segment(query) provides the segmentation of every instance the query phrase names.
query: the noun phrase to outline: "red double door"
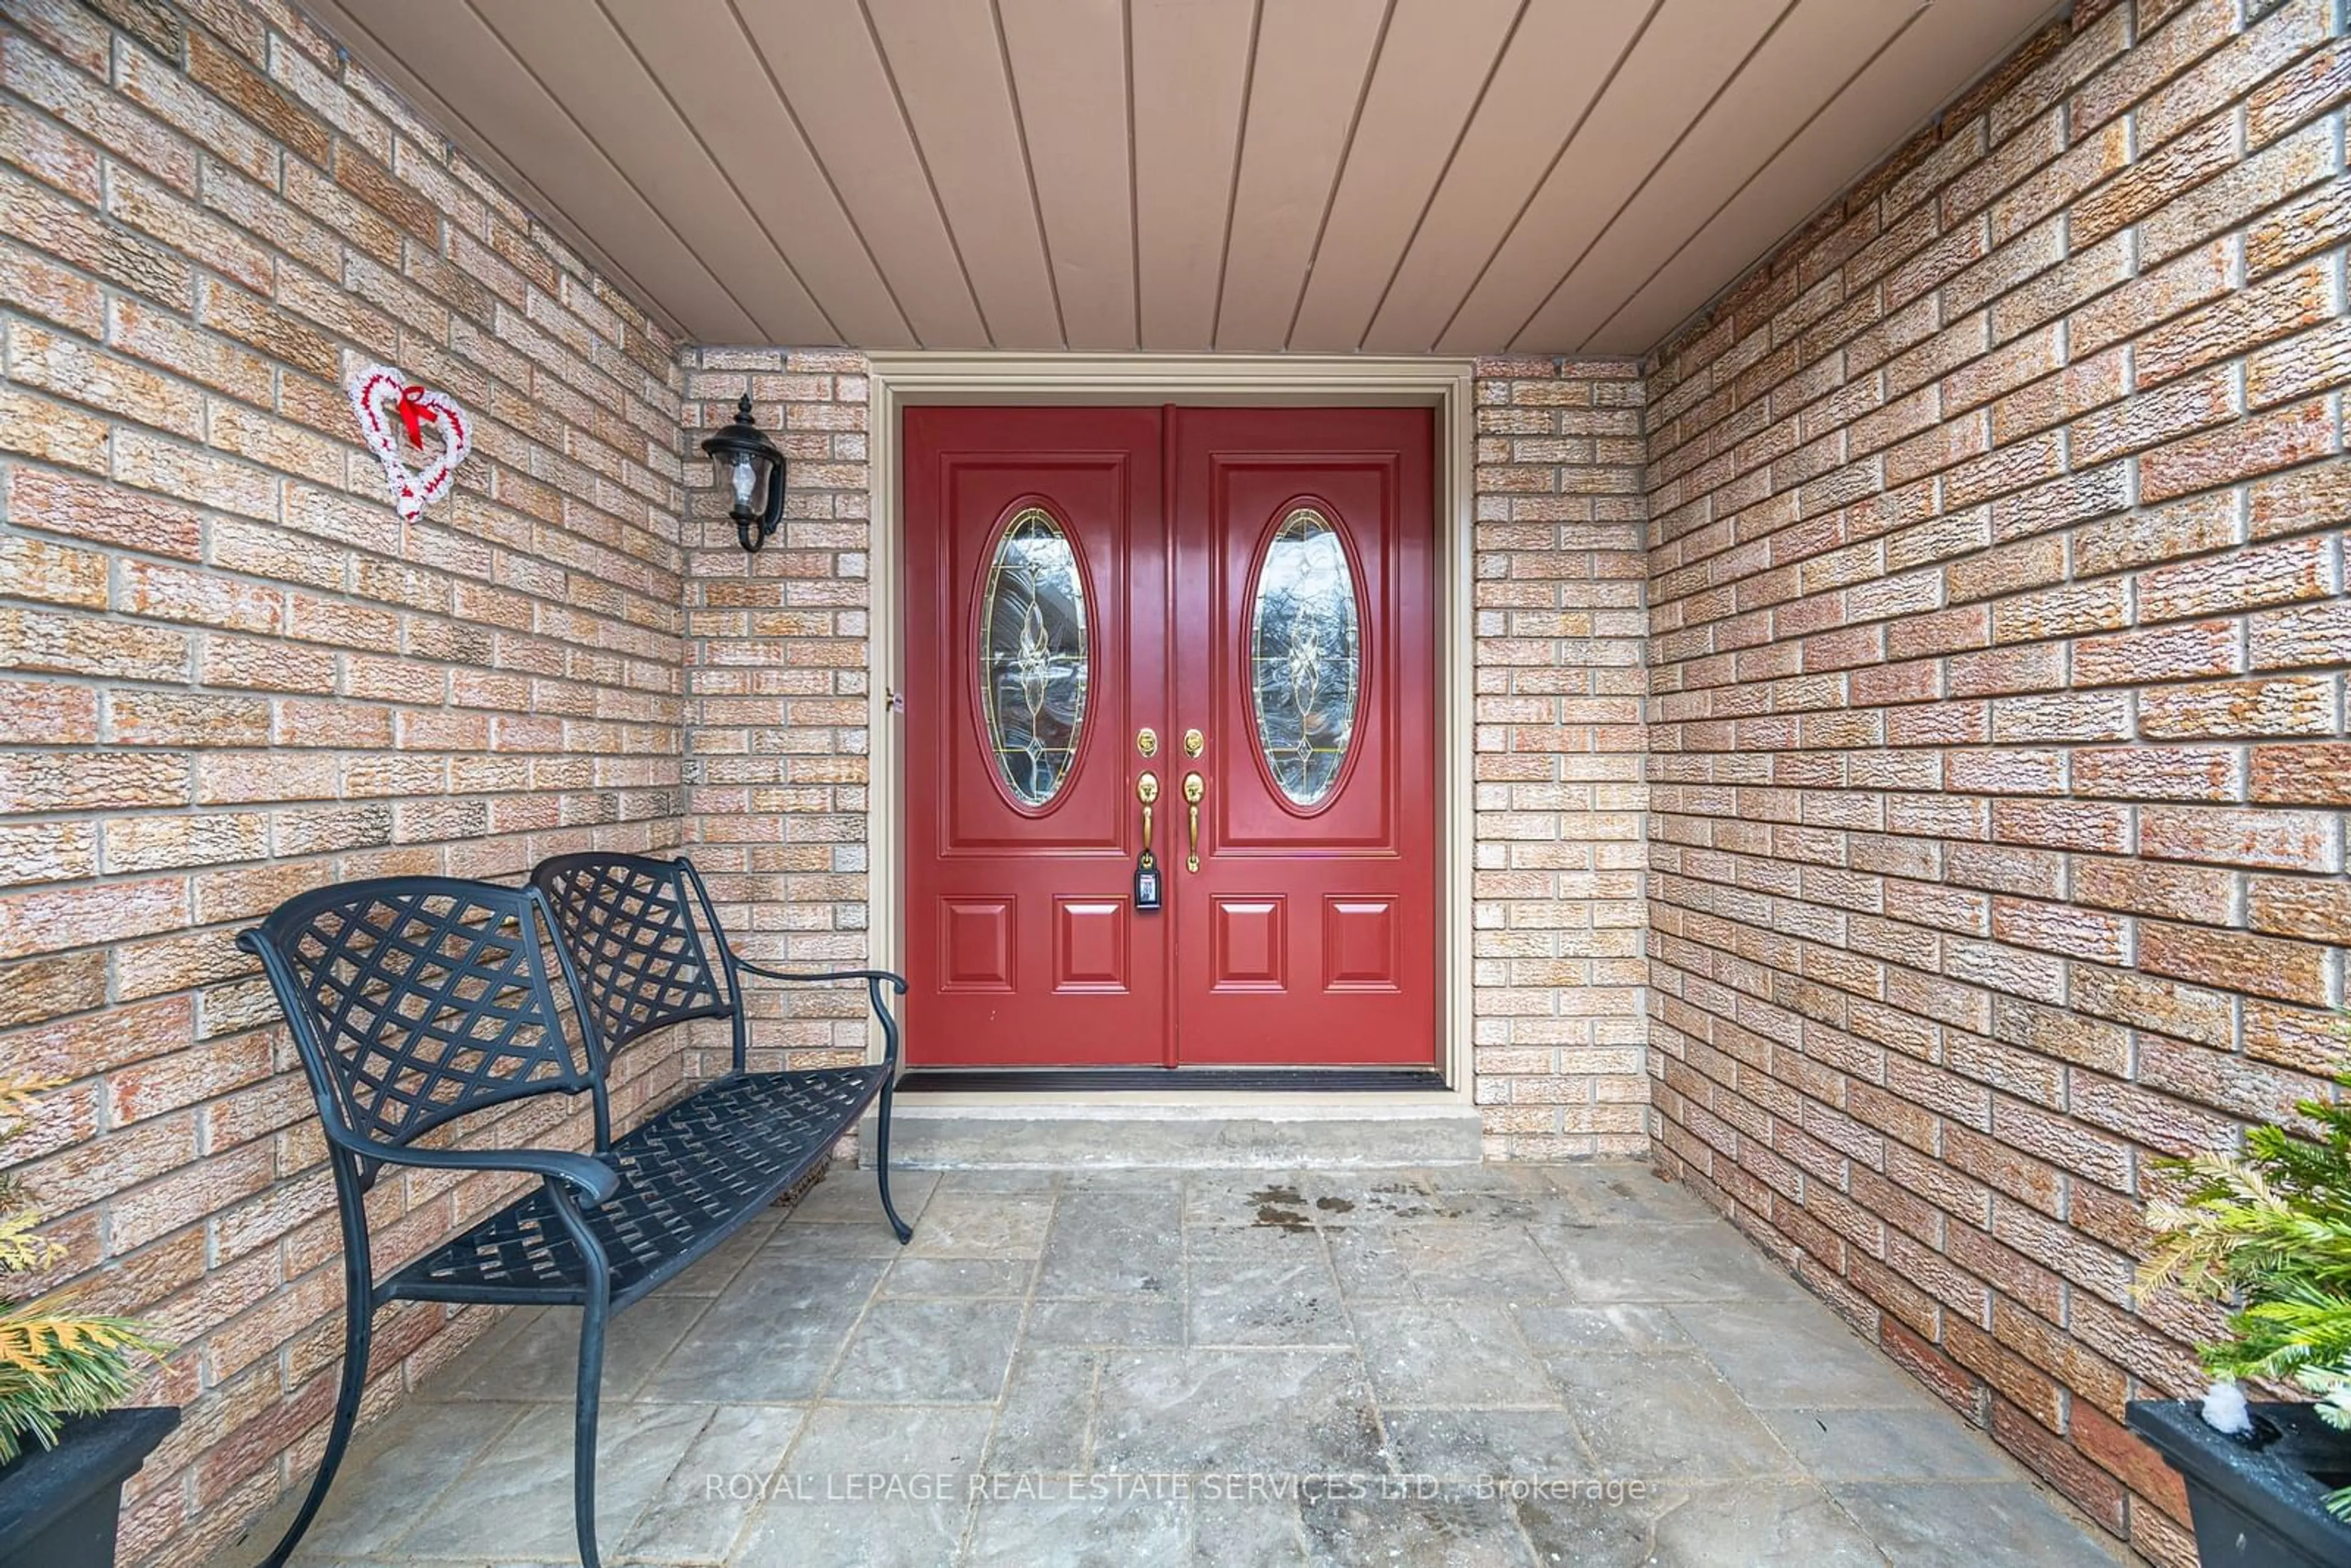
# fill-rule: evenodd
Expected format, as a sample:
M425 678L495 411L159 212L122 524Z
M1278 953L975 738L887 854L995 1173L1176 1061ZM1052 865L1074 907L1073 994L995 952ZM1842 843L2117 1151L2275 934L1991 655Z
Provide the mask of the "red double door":
M1434 1065L1436 1059L1436 660L1431 417L1425 409L916 408L904 414L907 1045L910 1062L932 1066ZM1143 907L1136 884L1147 813L1161 907Z

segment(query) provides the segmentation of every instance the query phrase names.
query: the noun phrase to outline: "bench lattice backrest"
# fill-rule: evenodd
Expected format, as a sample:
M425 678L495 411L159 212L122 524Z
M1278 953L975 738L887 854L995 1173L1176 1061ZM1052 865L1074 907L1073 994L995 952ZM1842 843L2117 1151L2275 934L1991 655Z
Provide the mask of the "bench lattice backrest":
M591 1024L607 1053L643 1035L691 1019L727 1018L735 1022L736 1069L742 1071L745 1045L736 977L705 890L688 861L588 852L545 860L532 873L532 884L545 896L573 967L581 974ZM706 942L695 921L697 912L712 936Z
M601 1140L604 1117L601 1083L585 1069L565 1032L548 970L548 919L538 893L452 878L408 877L345 883L291 899L239 941L262 957L285 1011L323 1117L361 1143L403 1146L441 1123L506 1102L549 1092L596 1092Z

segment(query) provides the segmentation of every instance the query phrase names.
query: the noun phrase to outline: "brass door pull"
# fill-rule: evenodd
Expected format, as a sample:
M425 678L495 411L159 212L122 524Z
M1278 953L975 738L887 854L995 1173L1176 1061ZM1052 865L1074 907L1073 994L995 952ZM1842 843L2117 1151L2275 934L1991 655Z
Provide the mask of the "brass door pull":
M1154 832L1154 805L1159 795L1159 783L1155 773L1147 771L1139 776L1136 786L1136 794L1143 806L1142 821L1143 852L1147 858L1151 852Z
M1187 805L1188 831L1186 866L1189 873L1197 873L1200 868L1198 847L1199 834L1199 804L1205 793L1205 781L1200 774L1196 771L1187 774L1183 783L1183 793Z

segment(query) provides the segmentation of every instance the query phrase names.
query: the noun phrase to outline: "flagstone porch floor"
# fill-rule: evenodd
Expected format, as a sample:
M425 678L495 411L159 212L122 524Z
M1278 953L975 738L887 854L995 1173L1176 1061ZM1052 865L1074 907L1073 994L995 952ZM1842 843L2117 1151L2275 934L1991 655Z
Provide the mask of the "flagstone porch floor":
M605 1382L600 1534L607 1563L767 1565L1155 1564L1841 1565L2112 1564L2110 1550L1995 1448L1952 1416L1689 1196L1634 1166L1490 1166L1392 1172L906 1172L894 1186L917 1238L901 1251L882 1221L869 1173L843 1171L614 1321ZM360 1443L296 1563L328 1568L571 1563L569 1448L576 1312L515 1312ZM276 1538L283 1511L214 1566L245 1568Z

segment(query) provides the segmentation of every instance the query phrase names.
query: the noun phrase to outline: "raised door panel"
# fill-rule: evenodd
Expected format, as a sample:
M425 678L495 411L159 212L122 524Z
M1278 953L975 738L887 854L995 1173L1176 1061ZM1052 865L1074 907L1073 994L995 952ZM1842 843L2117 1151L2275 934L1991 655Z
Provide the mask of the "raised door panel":
M1055 949L1055 988L1057 991L1126 991L1132 977L1130 904L1121 899L1057 898L1056 903Z
M1285 990L1288 970L1285 963L1286 910L1282 896L1216 898L1211 917L1214 947L1210 956L1210 988L1218 992Z
M942 896L935 902L938 915L939 987L943 991L1010 994L1014 989L1014 931L1017 922L1015 898L976 898Z

